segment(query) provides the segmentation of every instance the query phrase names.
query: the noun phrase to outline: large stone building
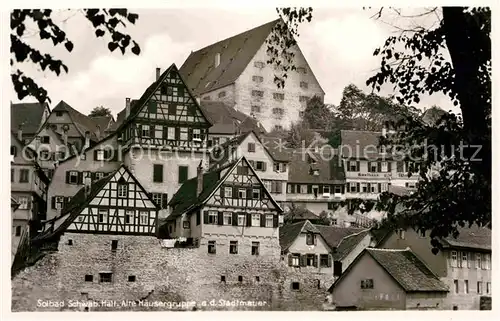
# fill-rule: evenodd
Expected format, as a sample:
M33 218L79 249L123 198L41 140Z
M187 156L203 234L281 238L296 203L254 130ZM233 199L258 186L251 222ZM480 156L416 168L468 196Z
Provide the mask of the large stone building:
M459 234L457 238L451 236L441 240L443 247L437 255L433 254L429 235L411 230L392 232L386 234L377 247L384 248L400 249L408 247L446 284L450 291L443 304L446 309L479 310L482 297L491 297L492 293L491 284L492 280L491 267L491 229L474 225L469 228L459 228Z
M297 45L289 50L295 54L293 64L297 69L288 73L285 88L279 89L274 81L276 71L273 65L267 64L268 58L266 40L274 36L274 27L283 21L276 20L211 45L191 53L180 69L180 71L190 90L202 100L222 101L247 115L256 117L262 124L266 130L288 128L291 123L300 119L300 112L304 110L308 99L315 95L323 99L324 93L319 83Z

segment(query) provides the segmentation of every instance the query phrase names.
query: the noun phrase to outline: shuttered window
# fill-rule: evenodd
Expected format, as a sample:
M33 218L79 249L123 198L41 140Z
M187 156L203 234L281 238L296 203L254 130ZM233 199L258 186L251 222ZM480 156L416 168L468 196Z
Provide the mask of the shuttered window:
M186 166L179 166L178 171L178 183L181 184L185 182L188 178L188 167Z
M153 182L163 182L163 165L161 164L154 164L153 167Z

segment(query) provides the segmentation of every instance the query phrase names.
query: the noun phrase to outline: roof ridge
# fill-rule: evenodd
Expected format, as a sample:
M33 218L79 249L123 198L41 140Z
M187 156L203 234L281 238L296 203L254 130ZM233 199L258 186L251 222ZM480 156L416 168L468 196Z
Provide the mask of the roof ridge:
M408 251L413 253L413 252L410 247L404 248L406 249L395 249L377 248L372 248L370 247L365 250L373 251L388 252L404 252Z

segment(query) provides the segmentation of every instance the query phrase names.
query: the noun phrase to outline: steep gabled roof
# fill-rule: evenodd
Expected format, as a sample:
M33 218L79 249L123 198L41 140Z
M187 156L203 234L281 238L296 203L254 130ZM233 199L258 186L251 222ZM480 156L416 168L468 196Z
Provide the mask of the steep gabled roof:
M346 270L334 283L328 290L330 293L344 279L363 256L368 255L372 257L406 292L449 292L448 287L440 280L438 276L433 273L409 248L404 250L367 248L352 262Z
M106 130L115 122L113 116L111 115L107 116L89 116L95 123L96 124L96 128L99 127L101 134L101 136L104 132Z
M86 131L90 132L90 139L95 142L99 139L96 134L97 130L97 124L89 117L79 112L63 101L60 101L53 110L53 112L61 111L69 113L70 118L83 138L85 135Z
M248 167L258 180L265 192L267 196L278 210L282 212L281 207L276 202L264 185L259 177L254 170L249 164L245 157L240 157L239 159L233 162L216 169L203 174L203 189L199 196L197 196L197 177L188 180L182 185L169 202L169 206L173 207L172 213L167 218L167 220L171 220L187 212L193 211L206 203L212 195L221 185L233 171L240 162L247 162ZM222 170L228 169L224 176L221 176Z
M258 121L247 115L237 110L223 102L217 101L208 101L204 100L200 102L200 107L208 117L213 126L209 128L209 133L214 134L227 134L246 133L250 131L254 131L258 133L265 133L265 129L258 123Z
M303 221L308 220L312 222L320 219L318 215L315 214L311 211L305 208L299 207L297 208L292 209L285 214L285 220L299 221Z
M342 239L346 236L358 233L364 230L360 228L348 228L331 226L319 225L314 225L319 231L322 236L330 248L333 249L337 248Z
M22 123L22 131L27 134L32 135L36 134L42 124L42 120L45 108L48 108L46 104L42 104L38 103L19 103L11 104L10 108L11 116L11 131L16 133Z
M312 224L307 220L303 221L290 224L283 225L279 230L279 239L282 252L283 251L287 251L288 249L293 243L301 233L309 233L320 234L319 230Z
M335 261L340 261L346 257L366 236L370 234L370 230L368 229L360 232L343 237L336 249L333 256Z
M266 148L273 158L277 161L286 162L290 162L292 157L293 149L287 147L286 145L287 143L285 139L278 137L273 137L261 135L260 139Z
M232 84L239 77L255 55L280 19L278 19L270 22L216 43L191 53L181 67L180 71L190 89L197 95L217 89ZM220 54L220 65L214 69L216 54Z
M147 88L139 99L133 103L131 101L130 114L128 117L123 119L120 124L116 130L117 133L128 124L134 120L138 115L149 100L160 87L165 79L166 79L171 72L178 74L180 79L182 83L185 87L191 97L194 104L198 107L208 124L211 124L209 117L204 113L203 109L199 108L199 104L190 90L188 86L186 86L185 82L182 76L179 72L175 64L173 64L164 71L156 81L155 81ZM117 123L120 119L120 114L118 114Z

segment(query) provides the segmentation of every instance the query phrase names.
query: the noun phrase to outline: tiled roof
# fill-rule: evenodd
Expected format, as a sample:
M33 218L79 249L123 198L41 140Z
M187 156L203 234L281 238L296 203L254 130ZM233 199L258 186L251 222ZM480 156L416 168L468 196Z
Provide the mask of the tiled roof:
M387 271L406 292L447 292L448 288L420 259L416 257L414 253L409 249L403 250L379 249L366 249L366 252Z
M286 143L285 139L278 137L270 137L261 135L260 138L262 142L268 151L275 160L285 162L289 162L292 157L293 149L286 147Z
M228 164L226 163L229 161L232 154L250 133L243 134L235 137L231 139L216 147L216 151L209 154L210 160L210 168L218 168Z
M97 130L97 123L89 117L79 112L63 101L60 101L53 110L53 112L60 111L66 111L77 128L80 133L82 137L85 137L86 130L90 132L90 139L95 142L99 140L96 134Z
M255 119L236 110L223 102L213 101L200 101L200 107L208 117L213 126L209 128L209 133L214 134L228 134L245 133L253 130L258 133L263 132L263 129Z
M319 220L319 216L315 214L306 208L299 207L291 210L285 214L285 220L300 221L309 220L313 221L315 220Z
M476 224L470 227L458 228L459 234L456 239L451 236L444 239L444 246L453 247L468 248L488 250L492 250L491 241L491 229L484 227L478 227Z
M322 236L325 240L328 245L333 249L338 247L341 240L346 236L358 233L365 229L359 228L350 228L330 226L320 225L314 225L319 231Z
M340 261L346 257L366 236L370 234L370 230L368 229L357 233L346 236L341 240L336 249L333 256L335 261Z
M344 184L345 177L342 165L338 156L328 157L323 157L318 153L311 152L311 154L317 162L314 163L309 160L312 159L307 152L293 152L290 164L288 181L292 183L311 183L334 184ZM315 170L319 170L319 175L313 175L312 170Z
M310 233L320 234L319 230L312 224L307 220L290 224L283 225L279 230L279 238L281 249L282 251L286 251L293 243L300 234L309 232Z
M102 135L103 134L105 130L107 130L109 126L110 126L114 123L114 119L113 116L109 115L111 116L97 116L89 117L96 123L96 127L99 126L101 134Z
M233 83L242 73L275 26L280 20L278 19L221 41L191 53L184 63L180 68L180 72L185 80L189 88L196 95L211 91L228 85ZM218 52L220 55L220 65L214 68L215 64L215 57Z
M362 131L348 130L341 130L341 146L339 147L342 157L347 158L374 158L382 156L378 151L379 139L382 134L381 132Z
M44 111L46 106L39 103L18 103L12 104L11 102L11 132L17 132L22 123L22 131L27 134L32 135L36 134L39 130L42 124L42 120Z

